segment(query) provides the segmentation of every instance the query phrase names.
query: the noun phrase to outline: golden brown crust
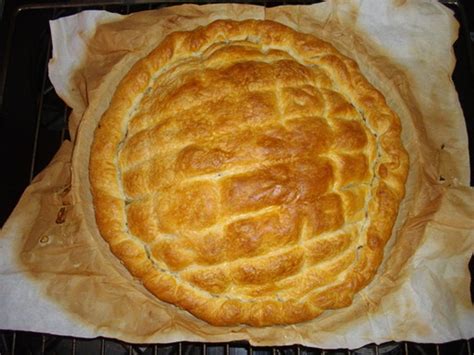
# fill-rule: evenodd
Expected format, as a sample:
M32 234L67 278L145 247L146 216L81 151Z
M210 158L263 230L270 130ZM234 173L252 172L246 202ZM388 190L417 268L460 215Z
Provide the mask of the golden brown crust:
M222 20L189 32L176 32L170 35L151 53L137 63L122 81L96 130L90 157L90 178L98 228L113 252L136 278L161 300L177 305L214 325L246 324L257 326L294 323L312 319L324 311L350 305L354 294L370 282L382 260L384 247L390 236L403 194L408 165L407 155L401 144L399 119L387 105L383 96L363 77L354 61L342 55L331 45L310 35L299 33L276 22L251 20L240 22Z

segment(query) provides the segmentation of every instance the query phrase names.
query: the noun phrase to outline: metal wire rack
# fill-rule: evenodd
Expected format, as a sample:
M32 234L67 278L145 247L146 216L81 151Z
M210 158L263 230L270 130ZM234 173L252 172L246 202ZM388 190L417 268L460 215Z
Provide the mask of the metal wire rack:
M124 14L144 10L148 10L190 1L179 0L171 2L142 0L130 1L115 0L98 2L84 0L80 2L32 4L21 5L10 16L3 57L0 52L1 69L0 74L0 133L1 155L5 165L15 167L14 171L2 185L2 203L0 207L0 224L4 223L25 187L31 182L32 178L46 166L64 139L68 139L67 122L70 110L56 94L47 76L47 62L51 54L51 39L47 21L89 9L105 10ZM0 332L0 355L21 354L188 354L264 355L285 354L291 355L327 354L474 354L474 340L461 340L444 344L419 344L407 342L391 342L378 345L370 344L358 349L324 350L300 346L278 347L253 347L245 342L219 343L196 343L182 342L170 344L138 345L125 343L118 340L99 338L93 340L43 334L6 330ZM474 73L472 50L468 41L469 33L463 28L457 45L458 65L454 77L466 117L474 118L474 108L463 97L474 97L474 78L464 73ZM234 0L231 2L252 3L268 6L287 4L308 4L316 1L278 1ZM465 23L466 17L458 0L443 2L455 11L461 23ZM205 3L230 2L223 0L209 0ZM8 154L11 149L16 154ZM0 318L0 330L3 323Z
M115 340L100 338L90 340L41 334L18 332L5 332L1 335L3 344L0 348L0 354L4 355L15 354L70 354L131 355L163 355L167 354L188 355L217 355L221 354L230 355L308 355L383 355L434 354L438 355L447 354L455 354L472 355L472 341L464 340L443 344L420 344L405 342L401 343L391 342L379 345L371 344L358 349L350 350L346 349L326 350L298 346L282 347L253 347L244 342L238 343L192 343L182 342L170 344L136 345L129 344Z

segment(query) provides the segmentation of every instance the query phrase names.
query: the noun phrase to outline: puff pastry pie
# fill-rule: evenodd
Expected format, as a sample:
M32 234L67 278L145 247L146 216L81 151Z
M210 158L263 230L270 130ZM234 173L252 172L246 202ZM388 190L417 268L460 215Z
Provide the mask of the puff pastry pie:
M400 137L400 122L383 97L361 74L356 63L338 52L333 46L311 35L300 33L275 22L251 20L241 22L221 20L188 32L173 32L147 56L136 63L119 85L95 132L90 158L90 180L98 229L115 255L144 286L160 299L178 306L214 325L248 324L254 326L296 323L314 318L324 311L349 306L354 294L370 282L382 260L384 247L390 236L404 191L408 162Z

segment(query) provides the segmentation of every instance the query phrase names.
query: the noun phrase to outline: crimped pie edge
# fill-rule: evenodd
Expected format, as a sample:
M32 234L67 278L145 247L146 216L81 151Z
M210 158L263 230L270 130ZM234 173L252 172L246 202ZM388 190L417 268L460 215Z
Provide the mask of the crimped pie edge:
M404 186L408 170L408 156L402 145L400 136L401 128L399 118L388 106L383 96L364 78L355 62L337 51L333 46L311 35L297 32L281 24L270 21L248 20L240 22L228 20L218 20L205 27L200 27L190 32L175 32L166 37L149 55L138 61L121 81L106 112L102 117L96 130L90 156L90 180L98 229L116 257L120 259L129 271L160 299L179 306L211 324L218 325L248 324L254 326L295 323L313 319L326 309L334 309L349 306L355 293L367 285L373 278L383 258L384 247L391 234L405 190ZM154 267L142 245L124 232L126 223L125 204L116 167L117 151L127 129L125 119L136 100L146 89L155 72L178 57L192 54L218 41L240 39L249 37L258 38L270 47L287 48L305 59L323 55L327 57L326 65L341 90L350 95L351 101L361 112L364 118L378 137L378 161L376 173L377 182L373 185L367 213L369 224L366 230L366 246L359 251L357 262L342 284L328 289L326 293L306 297L305 302L285 301L266 301L252 302L213 296L176 279L170 274Z

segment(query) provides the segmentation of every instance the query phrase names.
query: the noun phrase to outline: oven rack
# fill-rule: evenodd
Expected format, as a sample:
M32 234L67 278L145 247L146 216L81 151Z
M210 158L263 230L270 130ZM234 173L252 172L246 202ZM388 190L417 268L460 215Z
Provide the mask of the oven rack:
M216 355L359 355L407 355L418 354L453 355L457 354L472 355L474 349L472 340L463 340L442 344L420 344L409 342L388 342L380 345L372 344L366 345L358 349L342 349L326 350L306 347L298 345L279 347L254 347L245 342L217 343L197 343L183 342L168 344L130 344L120 341L106 338L84 339L43 334L10 331L1 333L0 354L5 355L33 354L38 355L60 354L69 355L95 354L100 355Z
M23 191L35 175L47 165L63 140L68 139L67 122L70 110L56 94L47 74L47 62L51 55L51 39L47 21L91 9L105 10L125 14L188 2L201 3L251 3L268 6L291 4L308 4L316 2L310 0L296 1L220 0L202 1L120 0L53 2L47 3L26 3L5 11L4 19L1 23L0 50L0 151L5 166L14 166L11 176L3 177L7 182L1 185L0 224L4 223ZM0 355L27 354L190 354L262 355L285 354L291 355L320 354L464 354L474 354L474 339L456 341L443 344L420 344L408 342L390 342L378 345L370 344L358 349L347 349L327 350L304 347L299 345L280 347L254 347L245 342L217 343L195 343L183 342L168 344L137 345L106 338L86 339L10 330L0 331ZM472 99L474 95L474 67L466 14L460 0L442 2L454 11L461 24L460 37L455 47L458 62L453 76L468 125L469 138L473 138L474 109ZM471 160L474 155L471 144ZM3 322L0 317L0 330Z

